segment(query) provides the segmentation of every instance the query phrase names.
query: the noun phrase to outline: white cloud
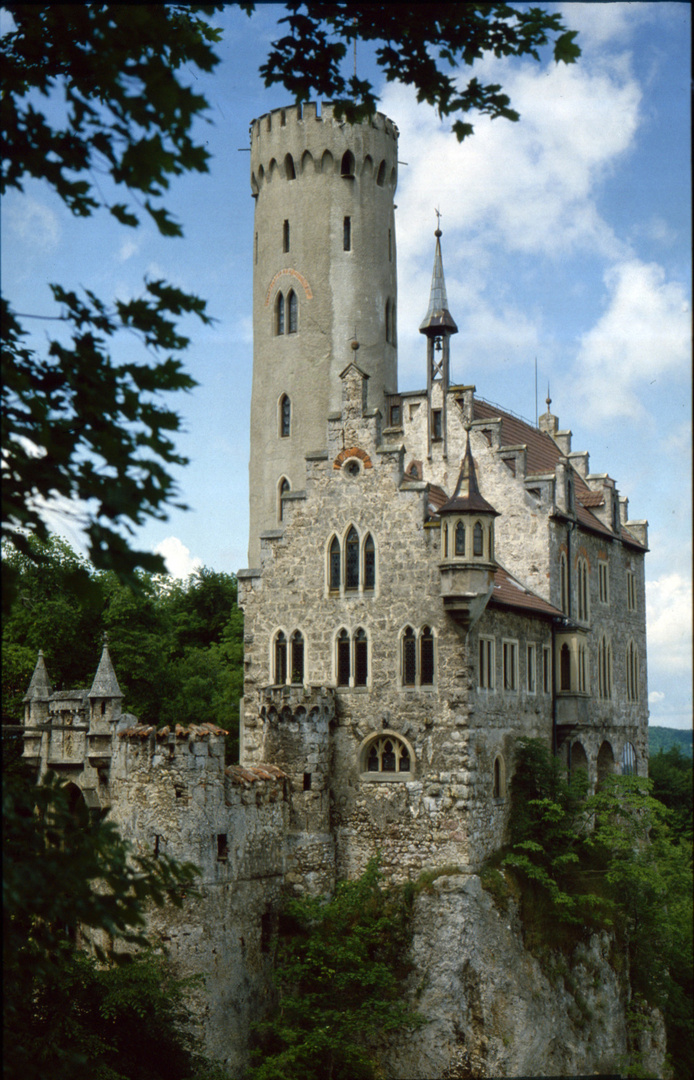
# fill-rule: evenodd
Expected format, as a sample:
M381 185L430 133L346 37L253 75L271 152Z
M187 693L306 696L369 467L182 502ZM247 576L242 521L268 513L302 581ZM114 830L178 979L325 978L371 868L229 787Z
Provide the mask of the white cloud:
M164 558L167 569L173 577L185 579L203 566L201 558L191 556L190 550L177 537L171 536L162 541L155 547L154 552Z
M117 257L119 262L125 262L138 252L139 248L138 243L133 239L129 238L122 242Z
M61 236L61 227L57 216L49 207L28 195L22 195L22 197L12 201L6 213L7 226L21 242L29 248L44 253L50 252L58 246Z
M649 666L661 673L683 674L691 670L692 656L692 585L691 578L680 573L669 573L646 583L648 648L649 652Z
M681 4L659 2L647 3L642 2L623 2L562 3L558 5L566 27L579 32L577 42L584 52L611 43L623 46L643 24L655 18L674 14Z
M671 373L687 376L691 352L691 315L684 288L680 283L667 281L662 266L631 259L614 265L606 272L604 280L609 298L607 308L595 326L582 338L577 359L578 378L573 378L573 392L584 407L586 422L596 426L615 416L639 418L644 410L637 394L644 384Z
M650 705L656 705L665 700L666 695L662 692L658 691L651 691L648 696L648 701Z

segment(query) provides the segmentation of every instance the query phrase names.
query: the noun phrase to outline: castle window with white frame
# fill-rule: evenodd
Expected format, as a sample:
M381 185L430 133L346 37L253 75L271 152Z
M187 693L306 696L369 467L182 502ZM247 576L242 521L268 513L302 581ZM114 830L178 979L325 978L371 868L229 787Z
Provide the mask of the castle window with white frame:
M600 639L598 649L598 697L604 700L609 700L612 696L612 649L609 640L603 635Z
M630 640L626 652L626 673L627 701L636 703L639 699L639 662L638 649L633 640Z
M528 693L535 694L537 690L537 646L534 644L528 644L526 650L526 688Z
M544 694L550 694L552 687L552 661L551 648L548 646L542 646L542 685Z
M628 570L626 575L627 595L627 609L634 613L637 609L636 584L636 578L635 574L632 570Z
M495 639L491 637L484 637L480 636L479 643L478 688L484 690L494 690L495 686Z
M598 564L599 594L599 601L604 604L609 604L609 565L606 559L599 559Z
M412 749L402 737L391 731L385 731L368 739L360 750L360 760L359 764L361 777L365 781L382 780L412 780L414 768L414 754Z
M430 686L434 685L435 667L434 635L430 627L425 625L418 635L411 626L407 626L401 636L401 679L403 687Z
M280 406L279 415L280 423L280 437L285 438L289 437L291 433L291 402L288 394L283 394L280 400Z
M503 668L503 686L505 691L517 691L519 683L518 674L518 641L504 640L502 644Z
M589 573L587 560L583 557L579 557L577 564L577 595L578 619L582 621L587 621L589 617Z

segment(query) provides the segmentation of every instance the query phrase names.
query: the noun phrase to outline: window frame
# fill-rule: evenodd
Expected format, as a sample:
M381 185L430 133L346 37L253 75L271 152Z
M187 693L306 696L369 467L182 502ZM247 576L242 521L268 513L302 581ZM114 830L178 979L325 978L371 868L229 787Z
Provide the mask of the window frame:
M502 677L504 693L518 693L519 689L519 643L518 639L514 639L502 638ZM507 675L510 670L513 678L513 685L508 685L508 680ZM511 664L507 664L507 657L511 658Z
M527 693L536 696L538 692L538 681L537 658L538 652L536 643L532 642L526 642L526 677L525 688ZM531 677L531 670L532 672L532 680Z
M627 569L626 574L627 604L627 610L632 613L637 611L637 603L636 576L635 571L631 569Z
M579 621L588 622L590 617L590 583L588 562L585 556L579 556L576 563L577 577L577 617Z
M436 675L437 659L436 633L430 623L416 629L412 624L408 624L400 631L398 645L399 666L398 671L398 684L401 689L409 691L423 689L427 691L435 688L437 681ZM423 649L425 641L430 649L430 657L427 661L427 674L431 673L431 680L424 681L423 674L425 666ZM411 656L406 655L411 651Z
M412 781L416 778L417 766L416 754L412 745L401 733L387 728L365 737L358 750L357 761L360 781L369 783L398 782ZM394 746L396 770L369 770L368 765L372 749L380 745L385 746L390 741ZM409 770L400 770L398 766L405 757L409 763Z
M542 648L542 690L544 695L551 695L552 691L552 651L551 646L543 645Z
M279 438L287 438L291 437L291 399L287 393L283 393L280 398L279 403Z
M494 636L481 634L478 638L478 677L477 684L478 690L492 693L496 691L496 640Z
M598 559L599 597L599 602L607 606L610 602L609 573L609 563L607 559Z
M286 333L290 335L298 333L299 312L299 305L298 296L294 289L290 289L287 298L287 326Z

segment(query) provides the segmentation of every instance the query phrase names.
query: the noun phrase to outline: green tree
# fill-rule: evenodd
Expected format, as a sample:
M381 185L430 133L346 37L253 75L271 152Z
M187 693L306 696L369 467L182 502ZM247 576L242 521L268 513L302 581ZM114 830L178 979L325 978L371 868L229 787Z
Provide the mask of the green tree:
M471 64L490 53L497 57L530 56L539 60L539 50L553 41L554 60L572 64L581 53L574 40L577 35L562 24L561 16L537 7L519 7L504 3L358 4L292 0L284 5L288 13L279 21L287 32L273 43L268 59L261 69L266 86L280 83L299 101L308 101L312 95L336 100L338 113L352 123L374 113L377 102L371 81L344 75L342 69L349 45L357 40L377 43L376 61L388 80L415 87L418 100L434 105L441 116L458 116L451 127L460 141L473 132L473 125L463 118L472 112L517 121L520 115L510 107L510 100L498 84L483 85L473 77L462 90L445 70ZM255 9L255 3L241 4L250 16Z
M93 1058L108 1060L115 1037L92 1023L97 1013L105 1018L117 1008L116 994L120 994L120 1016L152 1005L153 995L144 992L148 980L147 965L136 968L140 994L139 1005L134 1008L132 986L127 997L127 976L107 976L115 940L136 948L148 945L145 929L147 904L181 903L183 895L193 888L197 872L191 864L180 864L166 856L153 857L132 852L103 812L88 812L76 789L49 774L39 786L30 779L13 773L3 783L3 962L5 1075L12 1080L38 1080L48 1075L64 1080L98 1076L115 1080L121 1072L96 1069ZM88 1009L79 999L87 984L93 988L102 982L111 1002L93 997ZM93 938L94 956L102 966L82 957L76 943L79 934ZM171 1038L183 1052L183 1041L175 1035L172 1011L168 1012L169 1026L161 1033L162 1049ZM168 1075L152 1070L124 1074L145 1079ZM159 1019L165 1015L159 1002Z
M671 828L675 836L692 843L692 832L694 764L691 756L684 753L678 745L649 756L649 776L653 782L653 795L671 811Z
M407 1007L402 996L402 981L409 969L409 895L395 886L385 887L375 858L358 880L339 882L332 900L314 898L289 900L284 910L276 945L275 972L278 1004L269 1019L256 1025L259 1046L253 1055L259 1062L248 1072L248 1080L366 1080L377 1075L375 1048L378 1036L415 1025L422 1020Z
M3 527L7 541L29 555L27 531L47 537L41 506L46 500L65 499L82 505L91 559L97 568L113 569L131 580L135 565L163 571L163 560L147 552L130 550L126 537L148 517L162 518L177 495L169 467L183 462L172 441L180 420L161 396L195 385L177 357L189 344L176 322L188 313L209 324L204 301L160 280L148 280L141 298L106 303L86 288L81 295L58 283L49 285L64 327L70 327L71 341L64 333L50 339L42 356L26 345L25 316L15 312L6 298L2 300ZM164 236L182 236L181 226L170 217L162 201L173 177L190 171L207 172L207 151L190 137L192 124L208 108L204 97L190 89L191 69L210 72L219 61L211 46L220 36L206 21L220 6L180 5L8 4L15 27L0 38L2 167L0 191L23 190L27 177L46 181L76 216L87 217L104 208L126 227L137 226L144 211ZM119 333L135 333L145 349L142 362L120 362L116 356ZM42 98L62 101L62 119L50 120L59 110L42 108ZM7 564L9 589L15 580L11 564ZM128 202L119 201L118 191L127 193Z

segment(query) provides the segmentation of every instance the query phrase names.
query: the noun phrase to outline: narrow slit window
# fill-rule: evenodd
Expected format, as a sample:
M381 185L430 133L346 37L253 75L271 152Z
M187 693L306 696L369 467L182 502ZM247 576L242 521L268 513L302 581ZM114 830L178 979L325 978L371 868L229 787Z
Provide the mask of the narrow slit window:
M276 335L282 335L285 333L285 302L284 295L280 292L277 297L276 306Z
M443 431L442 410L432 410L432 439L439 441L443 436Z
M291 428L291 405L290 398L285 393L281 400L280 410L281 418L280 422L281 432L281 437L286 438L290 436Z
M375 586L375 548L373 540L370 533L365 540L364 549L364 590L373 590Z
M279 492L278 521L281 523L284 517L284 497L290 493L290 485L287 479L283 478L281 482Z
M291 682L294 684L303 684L304 680L304 638L300 631L296 631L292 636L291 643Z
M288 153L285 158L285 175L287 180L294 180L296 177L296 172L292 155Z
M526 669L527 673L527 691L530 693L536 693L536 649L535 645L527 645Z
M304 772L303 777L303 791L310 791L312 786L312 774Z
M283 222L283 252L287 254L290 250L290 225L289 220L285 219Z
M298 330L298 299L296 294L293 290L289 292L288 301L288 334L295 334Z
M217 834L217 857L218 861L226 861L228 858L228 849L227 834Z
M408 686L415 686L416 682L416 640L414 632L411 627L408 627L403 635L402 644L402 673L403 685Z
M561 646L560 657L560 689L563 691L569 691L571 688L571 667L569 646L565 643Z
M282 685L286 683L287 679L287 646L286 637L284 633L280 631L277 635L275 641L275 685Z
M477 522L474 527L473 532L473 555L478 557L483 556L483 529L481 524Z
M392 261L392 229L388 229L388 257L389 261Z
M363 629L359 629L355 635L355 686L366 686L368 679L368 643L366 634Z
M349 636L346 630L342 630L338 636L337 645L337 680L338 686L349 686L350 680L350 641Z
M352 242L351 237L351 219L349 216L345 216L343 220L343 249L346 251L351 251L351 246Z
M345 564L346 562L345 585L346 589L358 589L359 585L359 542L356 528L351 527L347 536L345 546Z
M341 175L344 177L354 177L355 160L354 157L350 151L346 151L342 157L341 166Z
M341 580L341 554L339 540L335 537L331 542L329 559L330 563L330 587L331 591L339 591Z
M425 626L422 631L420 638L420 681L421 685L433 685L434 679L434 639L430 628Z

